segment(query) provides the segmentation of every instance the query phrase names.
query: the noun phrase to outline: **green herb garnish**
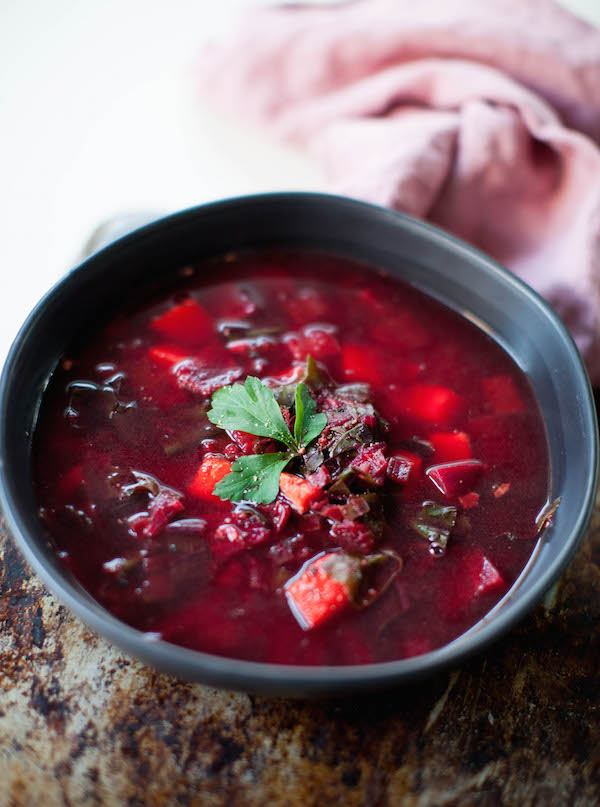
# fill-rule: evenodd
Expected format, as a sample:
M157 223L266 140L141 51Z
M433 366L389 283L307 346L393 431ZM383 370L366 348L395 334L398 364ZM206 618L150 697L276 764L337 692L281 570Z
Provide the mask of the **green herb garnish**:
M291 460L304 454L308 446L325 428L327 417L324 413L316 413L316 404L304 383L298 384L295 393L295 422L293 436L272 391L257 378L248 376L244 384L236 384L217 390L212 397L212 407L208 413L208 419L220 428L244 432L273 439L284 444L288 451L275 453L251 455L238 458L233 464L230 471L215 487L213 493L223 500L237 501L250 501L267 504L274 500L279 490L279 476Z

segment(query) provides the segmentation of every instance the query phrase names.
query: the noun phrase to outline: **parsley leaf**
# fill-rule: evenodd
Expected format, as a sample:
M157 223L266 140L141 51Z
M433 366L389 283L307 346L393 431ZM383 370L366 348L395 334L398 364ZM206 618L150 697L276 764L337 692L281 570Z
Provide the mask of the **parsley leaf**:
M244 384L236 384L219 389L212 396L212 407L208 413L208 419L214 424L224 429L239 430L255 435L272 438L282 442L292 450L296 451L297 447L271 390L254 377L248 377Z
M327 423L327 415L323 413L316 414L316 403L310 394L305 384L301 382L296 389L295 400L295 438L297 445L306 448L323 430Z
M279 482L280 474L293 457L293 453L272 453L268 454L244 456L237 459L233 464L230 472L214 487L214 493L223 500L238 502L243 500L266 504L272 502L276 497L279 490Z
M267 504L274 500L278 494L280 474L292 459L303 454L308 446L323 430L327 423L327 414L316 412L316 404L304 383L298 384L295 394L295 421L294 436L290 431L272 391L257 378L248 376L244 384L236 384L216 390L212 398L212 407L208 413L209 420L219 427L274 439L286 446L289 451L239 457L233 464L229 473L215 485L213 492L221 499L236 502L244 500Z

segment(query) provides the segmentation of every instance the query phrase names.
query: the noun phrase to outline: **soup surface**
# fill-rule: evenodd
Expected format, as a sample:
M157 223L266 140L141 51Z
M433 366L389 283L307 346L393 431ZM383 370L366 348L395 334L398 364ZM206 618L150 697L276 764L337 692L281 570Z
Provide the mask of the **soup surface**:
M359 664L410 657L444 645L472 626L501 599L522 571L535 545L547 496L549 472L544 426L526 378L499 345L467 320L408 285L346 259L301 251L234 254L180 270L169 292L129 306L71 350L55 372L44 398L33 447L40 513L61 558L88 591L123 621L180 645L230 657L287 664Z

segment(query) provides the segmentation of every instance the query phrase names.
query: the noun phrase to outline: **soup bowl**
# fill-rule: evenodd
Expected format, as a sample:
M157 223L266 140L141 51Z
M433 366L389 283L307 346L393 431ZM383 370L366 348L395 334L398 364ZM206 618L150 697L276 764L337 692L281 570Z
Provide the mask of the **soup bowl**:
M182 678L228 688L295 697L335 695L404 684L456 664L500 637L530 610L564 571L582 538L594 505L598 468L598 439L594 404L588 378L575 345L558 317L533 290L486 256L442 231L396 212L346 198L318 194L280 193L230 199L189 209L141 227L97 252L68 274L40 301L19 332L5 365L0 388L0 464L1 504L10 530L27 560L49 589L82 620L119 647L154 667ZM504 348L528 378L538 400L546 429L551 470L549 501L561 497L561 503L551 523L540 536L527 566L502 600L471 629L447 645L415 657L365 665L331 666L291 666L237 660L183 648L136 630L109 613L78 584L59 559L38 516L32 469L32 437L44 391L57 363L74 339L96 320L100 321L135 290L164 279L184 265L234 250L285 246L321 250L382 268L438 300L476 324Z

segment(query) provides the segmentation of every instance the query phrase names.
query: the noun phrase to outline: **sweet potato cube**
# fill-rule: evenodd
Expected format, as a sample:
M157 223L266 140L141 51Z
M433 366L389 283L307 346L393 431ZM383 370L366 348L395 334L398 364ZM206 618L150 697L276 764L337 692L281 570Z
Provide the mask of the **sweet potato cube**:
M472 450L469 436L464 432L437 432L430 434L429 439L435 450L435 457L438 463L442 463L468 459L472 459Z
M188 488L188 492L192 495L198 498L211 500L219 498L213 495L214 486L225 476L230 472L232 463L224 457L213 455L207 455L203 460L191 483Z
M178 344L193 345L201 344L213 336L213 322L208 312L193 299L186 299L181 303L172 307L164 314L152 320L150 324L152 329L168 339L172 340Z
M281 491L290 503L294 510L301 514L305 513L319 496L321 492L306 480L293 474L282 472L280 476L280 487Z
M508 375L501 375L484 378L481 383L484 395L494 414L506 415L516 413L524 410L524 404L520 394L512 377Z
M345 584L329 574L326 568L329 560L335 558L335 553L329 553L307 564L304 568L286 587L286 595L289 605L301 626L306 630L312 629L327 621L345 609L350 603L349 593Z
M402 394L401 404L405 413L411 417L430 424L450 424L462 408L463 402L459 396L447 387L433 384L415 384Z

